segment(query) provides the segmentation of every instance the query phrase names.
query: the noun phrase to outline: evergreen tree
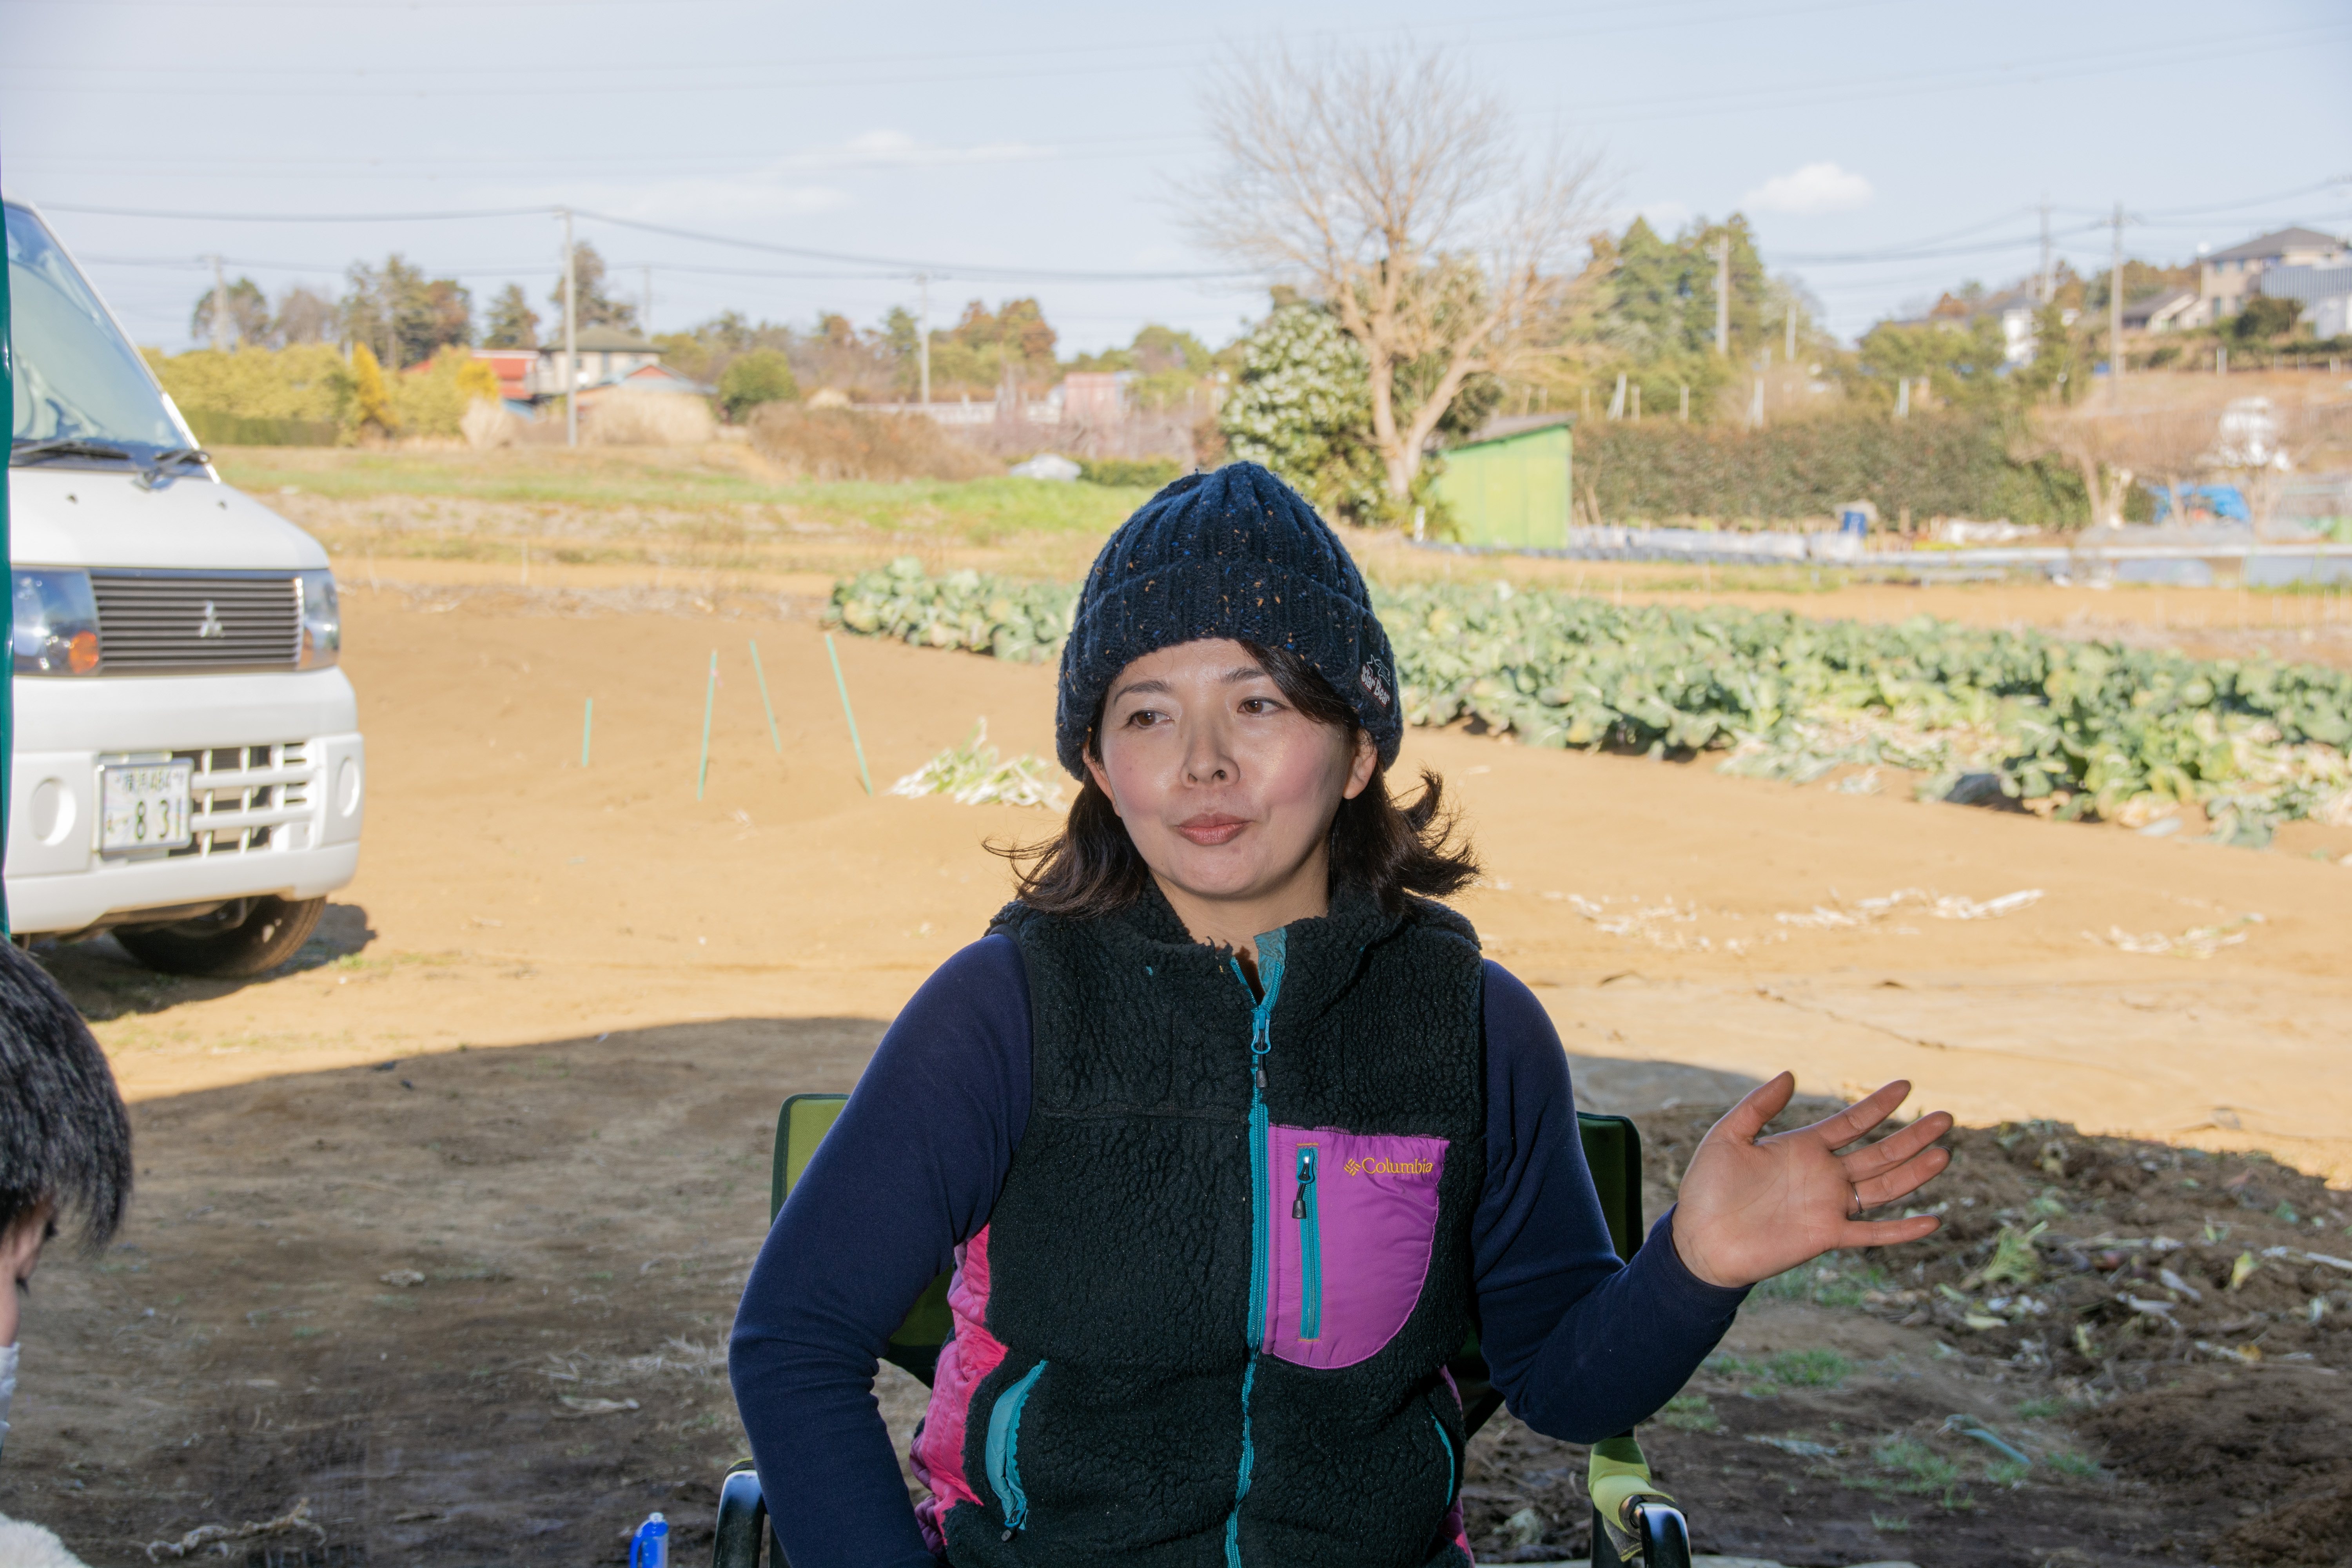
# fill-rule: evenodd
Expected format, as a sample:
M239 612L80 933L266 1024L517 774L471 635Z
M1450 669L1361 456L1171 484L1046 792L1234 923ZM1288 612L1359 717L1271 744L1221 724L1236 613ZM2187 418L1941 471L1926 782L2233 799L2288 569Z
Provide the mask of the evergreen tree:
M540 316L530 307L521 284L510 282L489 302L482 342L486 347L523 349L537 348Z
M582 329L601 324L632 331L638 330L637 307L633 303L613 298L607 291L607 266L591 242L575 242L572 278L577 293L576 325ZM560 332L563 298L563 283L560 273L550 299L555 311L554 325Z
M1384 470L1371 439L1370 397L1364 353L1326 308L1306 301L1280 304L1245 341L1237 384L1220 410L1219 426L1233 458L1264 464L1295 486L1326 514L1365 524L1384 516L1388 509Z

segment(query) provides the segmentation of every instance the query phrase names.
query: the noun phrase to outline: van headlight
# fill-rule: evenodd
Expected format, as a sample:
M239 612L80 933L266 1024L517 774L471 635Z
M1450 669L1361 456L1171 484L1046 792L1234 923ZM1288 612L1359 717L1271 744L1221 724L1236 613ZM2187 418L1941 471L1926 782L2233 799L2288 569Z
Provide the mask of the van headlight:
M26 676L88 676L98 670L101 654L97 609L89 574L84 571L35 568L12 571L12 640L14 673Z
M338 664L341 641L339 597L331 571L315 570L297 574L301 621L301 647L299 668L310 669L327 668Z

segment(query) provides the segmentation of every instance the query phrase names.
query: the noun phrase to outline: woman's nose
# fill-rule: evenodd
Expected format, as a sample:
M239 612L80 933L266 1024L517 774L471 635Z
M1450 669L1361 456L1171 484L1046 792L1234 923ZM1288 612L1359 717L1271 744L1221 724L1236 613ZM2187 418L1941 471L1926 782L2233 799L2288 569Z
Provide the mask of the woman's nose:
M1188 737L1184 758L1184 773L1187 783L1196 784L1231 781L1232 773L1231 759L1219 736L1210 726L1202 726Z

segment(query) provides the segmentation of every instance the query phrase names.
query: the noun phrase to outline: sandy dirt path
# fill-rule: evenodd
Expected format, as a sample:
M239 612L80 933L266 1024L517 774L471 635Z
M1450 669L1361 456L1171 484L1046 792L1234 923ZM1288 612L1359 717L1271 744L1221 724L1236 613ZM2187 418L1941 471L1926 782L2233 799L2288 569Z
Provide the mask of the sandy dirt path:
M654 614L554 615L546 594L440 597L360 588L348 596L348 668L360 691L373 770L363 861L306 966L241 987L166 980L133 969L108 942L55 952L60 970L92 1005L128 1093L138 1100L379 1058L710 1020L891 1016L931 967L982 930L1008 884L982 840L1039 835L1048 814L864 794L810 600L768 599L793 619ZM1899 1074L1969 1121L2035 1116L2214 1145L2253 1145L2352 1178L2352 1077L2341 1066L2352 963L2352 839L2262 854L1963 808L1725 778L1697 767L1536 751L1453 731L1409 735L1403 762L1444 772L1491 871L1463 903L1500 959L1538 988L1572 1051L1756 1077L1790 1065L1809 1091L1834 1094ZM1050 752L1051 672L847 637L836 638L878 793L984 718L1005 752ZM1935 898L1980 902L2029 889L2040 899L2001 917L1940 919ZM2118 949L2202 930L2229 942L2203 960ZM706 669L719 658L709 784L695 797ZM770 736L747 647L759 640L782 748ZM591 764L580 765L583 705L595 700ZM1875 912L1864 902L1909 890L1920 895Z

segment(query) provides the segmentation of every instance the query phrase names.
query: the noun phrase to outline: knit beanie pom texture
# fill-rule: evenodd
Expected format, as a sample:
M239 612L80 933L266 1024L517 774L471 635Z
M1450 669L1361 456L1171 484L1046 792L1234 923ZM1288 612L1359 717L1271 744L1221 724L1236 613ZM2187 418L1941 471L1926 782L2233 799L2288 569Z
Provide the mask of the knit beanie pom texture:
M1354 708L1385 765L1394 763L1402 733L1391 648L1371 605L1364 581L1341 541L1299 494L1263 466L1238 462L1212 472L1183 477L1160 490L1112 534L1089 572L1062 656L1057 702L1057 753L1066 769L1083 780L1087 733L1112 680L1129 663L1160 648L1199 639L1228 639L1287 649L1301 658Z

